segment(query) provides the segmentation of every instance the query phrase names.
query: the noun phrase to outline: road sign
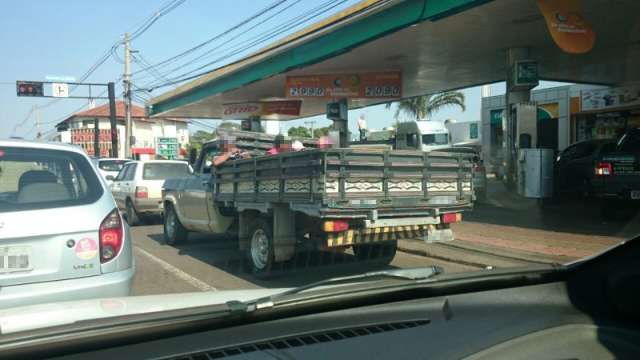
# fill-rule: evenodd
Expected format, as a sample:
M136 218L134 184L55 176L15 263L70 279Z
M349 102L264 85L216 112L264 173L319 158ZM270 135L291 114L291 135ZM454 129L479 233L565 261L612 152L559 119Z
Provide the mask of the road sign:
M52 83L52 96L55 97L63 97L65 98L69 96L69 93L68 84L64 83Z
M17 81L16 86L17 96L21 96L40 97L44 96L43 86L43 82L21 81Z

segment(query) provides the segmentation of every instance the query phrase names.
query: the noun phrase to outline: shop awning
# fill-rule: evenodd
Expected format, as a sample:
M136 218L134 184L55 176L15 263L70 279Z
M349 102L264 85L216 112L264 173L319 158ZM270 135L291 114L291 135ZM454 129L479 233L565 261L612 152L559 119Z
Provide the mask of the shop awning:
M583 0L584 15L596 32L596 43L592 51L583 55L570 55L560 50L550 37L543 17L534 0L390 0L364 1L344 12L306 29L237 62L215 70L174 90L153 99L148 103L152 116L199 118L222 118L225 104L280 100L286 99L284 90L286 77L297 75L400 71L402 75L402 96L407 97L501 81L505 78L506 48L529 46L532 60L538 61L540 78L546 80L613 85L640 81L640 33L639 29L640 0L619 0L613 6L607 1ZM324 114L327 99L304 99L299 117ZM379 99L351 99L348 107L355 108L385 102Z

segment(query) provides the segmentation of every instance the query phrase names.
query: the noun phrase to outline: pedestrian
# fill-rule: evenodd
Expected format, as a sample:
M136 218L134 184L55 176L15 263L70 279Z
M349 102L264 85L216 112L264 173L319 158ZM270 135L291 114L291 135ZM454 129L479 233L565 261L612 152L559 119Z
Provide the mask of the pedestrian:
M250 153L241 151L235 144L233 138L229 137L224 137L222 141L222 154L214 156L212 163L214 167L220 166L229 160L236 160L250 158Z

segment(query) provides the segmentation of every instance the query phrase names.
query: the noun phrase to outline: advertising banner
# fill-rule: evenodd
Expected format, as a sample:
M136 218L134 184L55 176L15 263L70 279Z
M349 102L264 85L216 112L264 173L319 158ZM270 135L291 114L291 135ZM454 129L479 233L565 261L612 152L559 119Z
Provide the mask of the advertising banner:
M634 86L588 90L581 90L581 111L588 111L604 109L613 109L623 107L636 106L640 106L640 85L634 85Z
M301 100L287 100L285 101L251 102L243 103L227 104L223 105L223 119L233 119L240 120L247 119L258 116L262 118L267 118L275 116L299 116L301 109Z
M340 74L308 75L296 76L287 76L286 83L286 96L292 98L368 98L391 99L400 98L402 95L402 79L401 72L395 71L393 72L383 72Z

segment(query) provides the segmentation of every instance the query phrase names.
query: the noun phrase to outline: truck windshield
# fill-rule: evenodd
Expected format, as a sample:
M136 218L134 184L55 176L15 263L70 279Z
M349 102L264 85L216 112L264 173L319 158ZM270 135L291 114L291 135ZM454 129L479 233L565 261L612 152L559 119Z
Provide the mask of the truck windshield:
M441 133L439 134L427 134L422 136L422 141L423 145L444 145L448 144L448 134L446 133Z
M98 168L104 171L111 171L116 172L120 171L123 167L127 160L103 160L98 162Z
M189 174L188 165L185 163L149 163L144 165L143 172L143 180L163 180L171 178L178 178L183 177Z

